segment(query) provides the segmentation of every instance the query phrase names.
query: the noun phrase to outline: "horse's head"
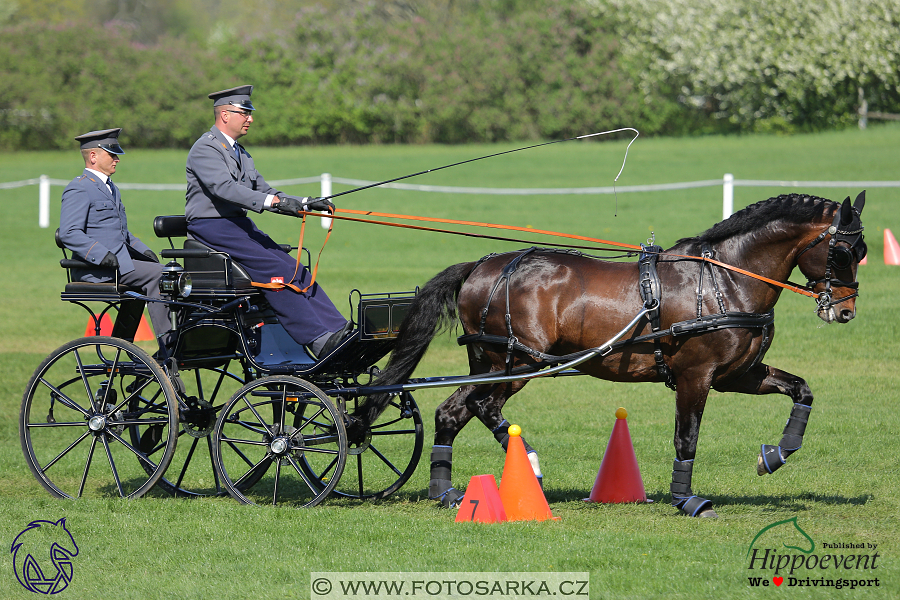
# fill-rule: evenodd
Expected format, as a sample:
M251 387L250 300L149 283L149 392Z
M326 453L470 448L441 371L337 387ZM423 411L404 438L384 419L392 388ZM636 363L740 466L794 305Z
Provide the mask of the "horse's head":
M797 256L797 263L801 271L808 279L807 285L819 294L817 315L826 323L837 322L846 323L855 317L855 299L858 295L857 266L866 255L867 249L862 233L863 229L860 216L865 203L865 193L863 190L852 205L848 196L834 213L831 224L804 248ZM827 239L827 244L819 244Z

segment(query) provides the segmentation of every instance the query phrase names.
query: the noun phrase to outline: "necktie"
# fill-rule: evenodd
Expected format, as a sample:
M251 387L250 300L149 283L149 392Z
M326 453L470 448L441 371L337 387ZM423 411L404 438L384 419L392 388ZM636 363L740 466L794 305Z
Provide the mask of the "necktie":
M107 185L114 200L115 198L115 189L116 189L110 177L107 180Z
M240 150L236 143L233 146L233 152L239 164L241 163Z

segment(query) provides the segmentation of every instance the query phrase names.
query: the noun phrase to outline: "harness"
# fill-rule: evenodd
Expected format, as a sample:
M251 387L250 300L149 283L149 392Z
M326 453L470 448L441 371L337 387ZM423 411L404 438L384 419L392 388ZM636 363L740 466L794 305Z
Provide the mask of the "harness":
M774 322L774 310L763 313L749 313L725 310L724 300L711 265L710 274L720 312L702 315L703 281L706 261L702 261L698 289L698 318L675 323L666 329L661 329L659 309L661 305L662 289L656 266L662 247L651 244L641 245L642 251L639 261L639 293L646 309L652 333L621 340L609 346L604 356L628 345L649 342L654 342L654 357L659 375L670 389L675 389L674 378L664 359L660 341L664 337L679 337L693 335L731 328L762 328L764 333L763 343L754 364L760 360L768 344L768 326ZM576 251L532 247L515 255L502 270L493 286L482 311L478 333L459 336L457 340L459 345L479 343L507 347L506 374L511 375L528 372L575 359L591 349L560 356L552 355L527 347L517 339L512 329L509 299L509 282L525 257L537 251L583 255ZM504 321L507 329L507 337L484 332L488 314L493 298L502 285L506 292ZM518 351L537 359L538 363L512 368L512 356ZM484 261L497 255L493 254L479 260L472 272ZM707 257L713 253L704 243L703 251Z

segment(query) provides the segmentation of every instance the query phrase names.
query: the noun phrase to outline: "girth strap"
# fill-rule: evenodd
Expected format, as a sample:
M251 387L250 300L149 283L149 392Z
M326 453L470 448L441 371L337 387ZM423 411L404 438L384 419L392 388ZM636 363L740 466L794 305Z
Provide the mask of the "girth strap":
M512 275L517 269L523 258L537 250L537 247L531 247L513 258L503 269L499 277L492 288L481 314L481 320L479 330L479 335L483 335L490 306L494 295L501 285L505 284L506 297L505 301L506 307L504 318L507 330L507 337L506 341L507 349L506 366L507 376L511 373L513 355L518 346L521 346L514 334L511 323L509 292L509 283Z
M661 246L641 244L642 253L638 262L639 266L639 290L644 307L649 310L648 315L653 333L658 332L660 328L661 285L656 266L659 255L663 250ZM654 338L654 357L658 374L670 389L675 390L675 382L670 369L665 362L659 338Z

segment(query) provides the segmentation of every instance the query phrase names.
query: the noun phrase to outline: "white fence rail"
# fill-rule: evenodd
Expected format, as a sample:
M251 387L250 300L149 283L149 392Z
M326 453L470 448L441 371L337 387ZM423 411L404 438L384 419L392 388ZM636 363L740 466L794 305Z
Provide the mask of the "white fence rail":
M440 193L500 195L556 195L579 194L605 194L639 192L650 192L721 186L723 190L723 220L731 215L733 210L734 187L790 187L821 188L846 188L856 190L875 188L900 188L900 181L808 181L735 179L732 174L725 174L722 179L643 185L575 188L498 188L437 186L396 183L385 184L379 187L401 190ZM50 185L67 186L70 180L51 179L44 174L37 178L0 184L0 189L7 189L39 185L39 227L49 228ZM332 183L362 187L378 183L373 181L335 177L327 172L318 176L281 180L269 182L275 187L314 183L320 183L320 195L325 198L332 195ZM125 190L186 191L186 184L117 183L118 188ZM331 219L322 219L322 227L328 228Z

